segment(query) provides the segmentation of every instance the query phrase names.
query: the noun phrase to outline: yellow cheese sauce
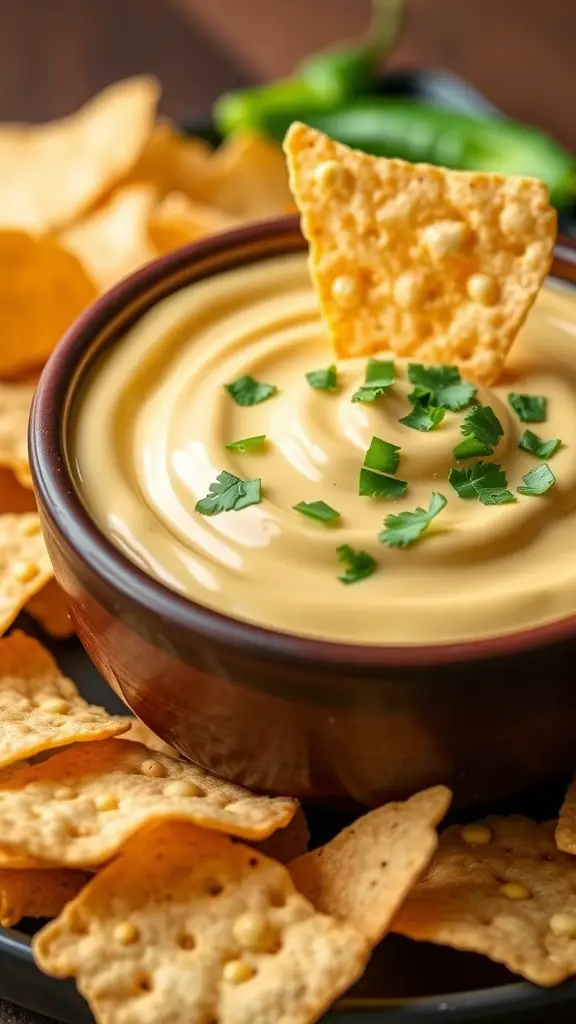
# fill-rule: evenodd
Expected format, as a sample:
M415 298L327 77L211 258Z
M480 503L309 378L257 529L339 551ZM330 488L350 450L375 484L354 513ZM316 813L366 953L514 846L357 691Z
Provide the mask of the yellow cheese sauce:
M437 644L500 635L576 613L576 300L553 284L543 289L512 351L499 386L478 389L480 403L492 406L505 432L491 459L504 467L512 492L540 460L518 448L518 440L527 427L546 439L561 438L564 444L548 462L558 482L543 497L518 496L515 504L492 506L459 498L447 480L464 413L448 412L440 426L426 434L398 423L411 409L405 363L396 357L396 384L373 404L352 403L351 396L365 380L365 358L338 362L338 391L331 393L311 389L305 374L335 361L309 277L305 253L264 261L187 286L154 307L95 364L77 402L67 443L79 494L99 527L128 558L173 590L229 616L275 630L327 640L361 644ZM407 494L399 500L359 497L358 476L373 435L401 447L397 477L408 482ZM428 505L433 491L443 493L449 502L419 541L404 549L391 549L377 540L385 515ZM206 518L194 508L223 469L243 479L262 478L262 503ZM371 577L348 586L340 582L336 548L343 543L372 554L379 566ZM251 408L237 405L223 386L245 375L279 387L276 396ZM510 391L547 396L549 410L545 424L522 424L506 400ZM342 514L340 524L328 528L292 510L295 503L323 500ZM268 436L265 450L253 453L227 452L226 443L259 434Z

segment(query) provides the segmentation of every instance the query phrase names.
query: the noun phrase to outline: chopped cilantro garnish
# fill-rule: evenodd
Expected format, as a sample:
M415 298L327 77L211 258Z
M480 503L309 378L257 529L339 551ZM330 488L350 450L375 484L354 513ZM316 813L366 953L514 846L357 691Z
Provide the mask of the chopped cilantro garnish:
M433 394L428 391L417 394L415 393L421 389L416 389L410 396L414 403L411 413L399 420L400 423L412 428L423 432L427 432L433 429L441 423L444 418L446 409L433 403Z
M450 483L460 498L466 499L477 498L484 504L501 504L514 502L516 498L508 488L505 471L498 464L480 461L467 468L451 468L448 479Z
M518 446L521 449L542 459L546 459L554 455L562 443L560 439L552 439L547 441L541 438L530 430L526 430L520 439Z
M543 463L527 473L522 477L524 485L517 488L518 493L530 496L537 496L542 495L548 491L556 482L554 475L546 463Z
M418 507L413 511L407 511L396 514L390 514L385 517L384 522L385 529L378 534L379 541L393 547L405 547L415 542L429 526L431 522L447 504L447 500L441 493L432 493L429 509Z
M373 574L377 567L377 562L371 555L364 551L356 551L346 544L339 546L336 550L339 559L346 567L344 573L338 576L338 579L345 584L350 584L364 579Z
M225 447L228 450L240 452L252 452L260 450L266 445L266 435L257 435L226 444Z
M453 411L458 411L466 407L475 397L477 389L470 383L461 379L459 369L453 366L427 366L412 362L408 367L408 378L416 387L409 397L411 401L419 397L424 392L429 392L432 397L432 405Z
M337 387L337 367L333 364L325 369L314 370L306 373L306 379L311 387L318 390L335 390Z
M400 455L400 447L392 444L375 436L373 436L364 460L364 466L382 473L389 473L394 474L398 467Z
M359 479L359 495L363 496L395 498L402 497L406 492L408 483L391 476L384 475L366 468L361 468Z
M468 437L457 445L453 450L453 455L459 460L463 460L479 456L487 456L492 455L494 451L493 447L477 441L472 437Z
M292 507L297 511L309 517L325 524L332 524L341 518L341 513L336 510L320 499L319 501L309 502L311 503L301 502Z
M371 385L381 387L388 387L394 383L395 377L395 369L393 360L381 360L369 358L366 369L365 376L365 383Z
M258 382L253 377L246 375L231 383L224 386L235 402L241 406L252 406L261 403L276 394L278 389L275 385Z
M372 403L383 394L394 383L395 377L395 369L393 361L376 360L371 358L368 361L365 374L365 382L352 396L352 402Z
M542 422L546 420L547 406L547 398L543 396L514 393L508 393L508 399L509 403L518 416L521 422Z
M466 414L461 425L461 431L465 440L454 448L453 453L457 459L464 459L481 455L491 455L498 442L503 435L503 429L499 420L490 407L476 406Z
M195 510L203 515L210 516L218 514L225 511L240 510L250 505L259 503L261 499L261 480L257 479L245 481L226 471L222 471L214 482L209 485L209 494L196 503Z

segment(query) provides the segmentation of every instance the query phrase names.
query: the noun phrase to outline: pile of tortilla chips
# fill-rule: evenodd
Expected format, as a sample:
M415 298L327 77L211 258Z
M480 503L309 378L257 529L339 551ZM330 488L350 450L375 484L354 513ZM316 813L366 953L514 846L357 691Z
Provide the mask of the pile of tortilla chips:
M56 344L78 315L102 292L155 257L201 237L250 221L282 214L294 209L281 148L255 134L233 136L215 152L202 139L187 137L168 121L157 117L160 88L154 79L142 76L111 85L74 114L45 125L0 124L0 456L0 632L4 632L24 605L50 634L68 636L71 628L61 596L53 581L35 519L18 520L19 514L35 512L27 456L27 423L37 375Z
M36 963L56 978L73 977L99 1022L111 1024L133 1021L164 1024L217 1019L229 1024L257 1018L263 1024L284 1020L311 1024L362 975L375 946L390 932L484 954L540 985L553 985L576 973L576 781L569 790L558 823L538 824L516 815L449 827L438 837L436 829L450 807L451 791L440 785L366 813L321 848L308 853L305 817L293 798L259 796L182 759L137 721L88 704L37 641L17 631L0 641L0 926L14 926L23 916L53 918L32 940Z

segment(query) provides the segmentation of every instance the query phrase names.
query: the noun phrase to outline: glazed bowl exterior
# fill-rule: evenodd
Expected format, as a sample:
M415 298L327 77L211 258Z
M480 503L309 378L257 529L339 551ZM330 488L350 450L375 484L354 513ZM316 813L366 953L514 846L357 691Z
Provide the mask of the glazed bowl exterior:
M373 805L441 781L452 786L459 805L490 801L576 767L576 618L508 636L454 645L394 647L341 645L265 630L207 609L173 592L132 564L96 527L76 491L67 462L66 440L71 404L94 359L155 302L191 282L240 265L305 248L296 218L285 219L244 228L201 241L146 266L103 297L71 328L50 359L42 375L34 401L30 429L31 467L48 549L82 644L101 673L138 717L183 754L220 775L254 788L336 806ZM568 282L576 281L575 251L567 244L558 247L553 273Z

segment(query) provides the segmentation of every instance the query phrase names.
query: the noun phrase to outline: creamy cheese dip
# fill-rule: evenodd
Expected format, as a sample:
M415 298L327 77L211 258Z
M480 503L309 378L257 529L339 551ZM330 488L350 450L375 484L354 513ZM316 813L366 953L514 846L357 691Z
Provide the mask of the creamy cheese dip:
M543 290L510 355L504 378L494 389L479 388L478 399L493 408L505 431L492 458L506 470L511 491L541 461L516 447L527 425L545 439L561 438L565 444L549 462L558 483L543 497L518 496L516 504L489 506L460 499L447 481L464 414L448 412L440 427L424 434L397 422L411 410L405 363L396 357L396 384L373 404L351 403L351 396L364 381L366 359L339 362L339 391L327 393L311 389L305 374L335 361L309 278L305 253L259 262L186 287L155 306L95 364L75 408L69 435L70 461L80 495L101 530L129 559L172 589L205 606L260 626L310 637L361 644L403 644L455 642L511 632L576 612L576 303L569 293L551 285ZM397 501L358 496L358 474L373 435L402 447L397 477L409 482L406 496ZM446 495L448 504L421 539L407 549L392 549L377 541L385 514L428 506L433 490ZM243 479L262 478L262 503L207 518L194 509L223 468ZM378 570L369 578L349 586L340 583L336 547L342 543L368 552L378 560ZM278 387L278 395L253 407L237 406L223 386L247 374ZM509 391L547 396L548 416L543 424L521 424L507 402ZM322 500L342 513L341 524L331 529L293 511L295 503ZM269 438L265 451L244 454L225 450L226 443L261 433Z

